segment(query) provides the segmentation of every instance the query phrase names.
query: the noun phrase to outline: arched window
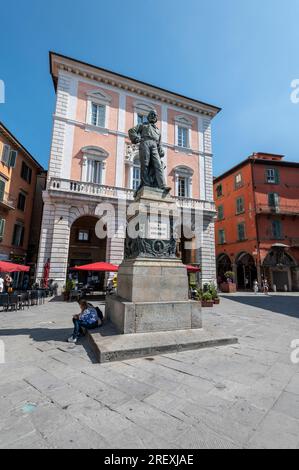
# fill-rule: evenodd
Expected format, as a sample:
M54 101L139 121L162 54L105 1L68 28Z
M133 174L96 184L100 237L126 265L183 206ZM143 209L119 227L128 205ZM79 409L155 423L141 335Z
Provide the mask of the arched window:
M175 176L175 182L176 196L179 197L192 198L192 181L193 171L190 167L180 166L175 168L174 172Z
M82 149L83 156L82 165L82 174L81 178L83 182L98 184L105 184L105 180L106 160L108 156L108 153L102 149L98 147L86 147Z

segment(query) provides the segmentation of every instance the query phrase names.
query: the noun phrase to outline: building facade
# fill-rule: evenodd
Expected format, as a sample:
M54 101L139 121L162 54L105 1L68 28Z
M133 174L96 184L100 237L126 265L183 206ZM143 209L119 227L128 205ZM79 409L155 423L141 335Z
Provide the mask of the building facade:
M216 239L217 270L218 282L223 280L225 272L234 271L238 290L252 289L254 280L258 280L261 286L263 278L268 280L271 288L279 291L290 290L299 290L299 164L285 161L283 156L260 153L256 153L224 174L214 179L214 194L217 208Z
M65 282L69 268L75 265L102 260L118 264L123 260L125 232L117 229L123 224L125 216L116 209L120 204L125 205L133 201L133 195L140 182L140 165L138 159L138 147L130 144L127 131L138 123L144 122L149 111L154 109L158 115L158 126L161 130L163 147L165 151L165 177L179 208L185 207L194 213L201 211L203 217L202 244L194 250L185 250L183 236L178 244L178 250L186 263L200 264L202 280L208 282L215 280L214 219L216 213L213 198L211 120L221 109L61 55L50 53L50 66L57 97L54 115L53 134L46 191L44 193L44 208L38 266L38 279L42 278L44 264L50 259L50 276L61 288ZM106 221L106 225L113 224L117 232L103 240L95 236L95 225L102 216L99 203L115 207L117 216L112 220Z
M37 252L39 243L39 235L36 236L34 246L31 234L35 227L40 231L42 205L43 203L41 195L39 196L36 191L38 181L44 171L42 167L34 158L2 123L0 123L0 259L19 263L20 264L32 262L32 253ZM33 214L33 207L39 207L39 217Z

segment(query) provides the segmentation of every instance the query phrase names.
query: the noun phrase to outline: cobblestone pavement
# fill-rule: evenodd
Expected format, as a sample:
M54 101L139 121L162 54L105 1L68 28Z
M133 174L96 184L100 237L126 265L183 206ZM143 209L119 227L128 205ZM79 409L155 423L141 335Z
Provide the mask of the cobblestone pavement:
M211 329L215 324L226 333L239 336L239 345L179 353L101 365L93 363L93 355L86 345L71 346L65 342L71 331L70 317L77 309L75 304L52 301L44 305L19 312L0 312L0 338L5 344L6 362L0 365L0 448L194 448L299 448L299 365L291 362L291 342L299 337L299 296L294 294L265 296L249 294L238 294L234 296L222 297L221 304L212 310L204 308L204 321Z

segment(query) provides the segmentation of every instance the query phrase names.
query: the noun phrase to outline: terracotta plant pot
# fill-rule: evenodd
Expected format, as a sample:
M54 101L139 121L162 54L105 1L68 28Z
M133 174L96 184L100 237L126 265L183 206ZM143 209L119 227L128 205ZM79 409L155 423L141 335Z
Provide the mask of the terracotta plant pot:
M214 305L219 305L220 303L220 299L218 298L213 300Z
M210 301L203 301L201 302L202 306L202 307L207 308L212 308L214 304L212 300Z
M237 291L237 287L235 283L222 283L220 287L221 291L224 293L236 293Z

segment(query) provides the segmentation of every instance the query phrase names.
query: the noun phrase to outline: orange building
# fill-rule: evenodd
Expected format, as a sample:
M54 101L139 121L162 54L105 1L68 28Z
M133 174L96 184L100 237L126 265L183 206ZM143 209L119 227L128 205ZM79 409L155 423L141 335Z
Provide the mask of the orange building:
M234 271L238 290L252 289L255 279L261 285L263 279L267 279L271 288L278 291L290 290L299 290L299 164L285 161L281 155L273 155L262 153L254 153L250 157L220 176L214 179L214 196L217 208L216 237L217 273L219 283L223 280L225 272Z
M27 263L31 261L31 256L38 252L38 241L34 235L36 231L40 232L41 216L41 211L37 211L37 206L42 206L42 197L37 195L36 190L41 176L44 172L43 168L2 123L0 121L0 259L12 261L19 263ZM33 207L40 216L32 219ZM35 247L33 242L35 239Z

